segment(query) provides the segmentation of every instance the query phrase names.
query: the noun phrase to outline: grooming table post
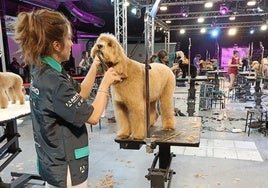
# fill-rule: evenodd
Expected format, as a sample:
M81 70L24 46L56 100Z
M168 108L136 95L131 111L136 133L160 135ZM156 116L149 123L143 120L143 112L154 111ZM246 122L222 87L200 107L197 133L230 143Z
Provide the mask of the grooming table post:
M176 117L176 123L177 127L176 130L166 131L168 130L162 130L161 126L161 122L160 117L154 128L152 126L150 133L151 133L150 137L154 140L152 147L155 148L158 146L158 151L155 155L154 159L151 166L148 170L149 172L145 177L149 180L151 184L151 188L165 188L165 183L167 188L169 188L171 184L172 177L175 173L171 168L171 164L172 160L175 155L171 151L171 146L180 146L199 147L200 139L201 117L182 117L178 116L180 117ZM141 148L142 145L146 145L146 142L143 140L124 139L116 138L115 142L119 143L121 149L133 149L137 150Z
M190 78L190 86L188 90L187 107L187 112L189 116L193 116L195 111L195 98L196 100L195 93L196 95L195 83L198 81L208 81L208 77L206 76L198 76L195 78ZM185 81L189 81L188 80L187 78L177 78L176 80L177 84L179 82Z

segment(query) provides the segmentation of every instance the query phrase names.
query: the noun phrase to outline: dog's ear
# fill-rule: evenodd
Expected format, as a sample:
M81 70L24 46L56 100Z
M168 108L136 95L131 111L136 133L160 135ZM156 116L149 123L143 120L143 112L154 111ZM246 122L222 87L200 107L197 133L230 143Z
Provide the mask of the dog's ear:
M97 47L96 46L96 42L92 48L91 47L91 51L90 55L92 59L94 59L96 54Z

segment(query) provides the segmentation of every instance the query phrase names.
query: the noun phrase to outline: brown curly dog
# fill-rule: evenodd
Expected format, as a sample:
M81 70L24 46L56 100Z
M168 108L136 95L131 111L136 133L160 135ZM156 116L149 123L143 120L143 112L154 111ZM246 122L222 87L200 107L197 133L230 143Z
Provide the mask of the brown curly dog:
M97 40L91 51L91 55L93 58L99 53L101 58L109 67L113 67L117 72L123 76L123 81L112 85L111 90L113 104L115 116L118 127L118 132L117 136L120 138L126 138L131 137L135 139L144 139L146 131L145 118L145 65L129 58L126 56L123 49L115 37L111 34L101 34ZM150 106L150 124L151 126L157 121L158 113L156 106L157 101L160 101L160 106L162 125L163 129L167 130L171 130L175 129L175 122L173 102L173 97L175 86L175 77L169 67L160 63L150 63L151 69L149 70Z

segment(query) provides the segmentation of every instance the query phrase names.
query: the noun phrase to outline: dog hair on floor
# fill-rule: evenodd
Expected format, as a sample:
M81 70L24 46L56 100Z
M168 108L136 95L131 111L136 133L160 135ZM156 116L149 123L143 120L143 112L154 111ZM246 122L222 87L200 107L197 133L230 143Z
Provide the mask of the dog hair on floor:
M0 108L7 108L8 106L8 100L10 99L12 104L15 104L18 99L21 105L25 103L25 96L23 92L23 82L22 78L18 75L14 73L8 72L0 72Z
M119 82L111 86L111 91L114 111L118 129L117 137L121 138L126 138L131 137L135 139L144 139L146 131L145 110L145 65L129 58L125 55L124 50L113 34L102 33L98 38L91 51L91 57L95 57L98 53L108 67L113 67L123 78L122 82ZM157 103L159 100L161 114L162 128L166 130L171 130L175 129L175 122L173 100L173 96L175 88L175 77L170 68L163 64L159 63L151 63L149 73L150 119L150 126L154 125L159 115L157 109Z

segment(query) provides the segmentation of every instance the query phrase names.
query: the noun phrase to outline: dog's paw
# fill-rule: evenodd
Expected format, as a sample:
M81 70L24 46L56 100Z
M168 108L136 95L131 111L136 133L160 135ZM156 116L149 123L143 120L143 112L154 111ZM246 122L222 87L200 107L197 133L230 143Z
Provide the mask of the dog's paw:
M145 135L132 134L134 135L130 136L135 140L143 140L145 137Z
M175 128L175 124L165 124L167 125L163 125L163 130L174 130Z
M129 138L130 134L120 133L118 133L117 136L118 138L123 139Z

